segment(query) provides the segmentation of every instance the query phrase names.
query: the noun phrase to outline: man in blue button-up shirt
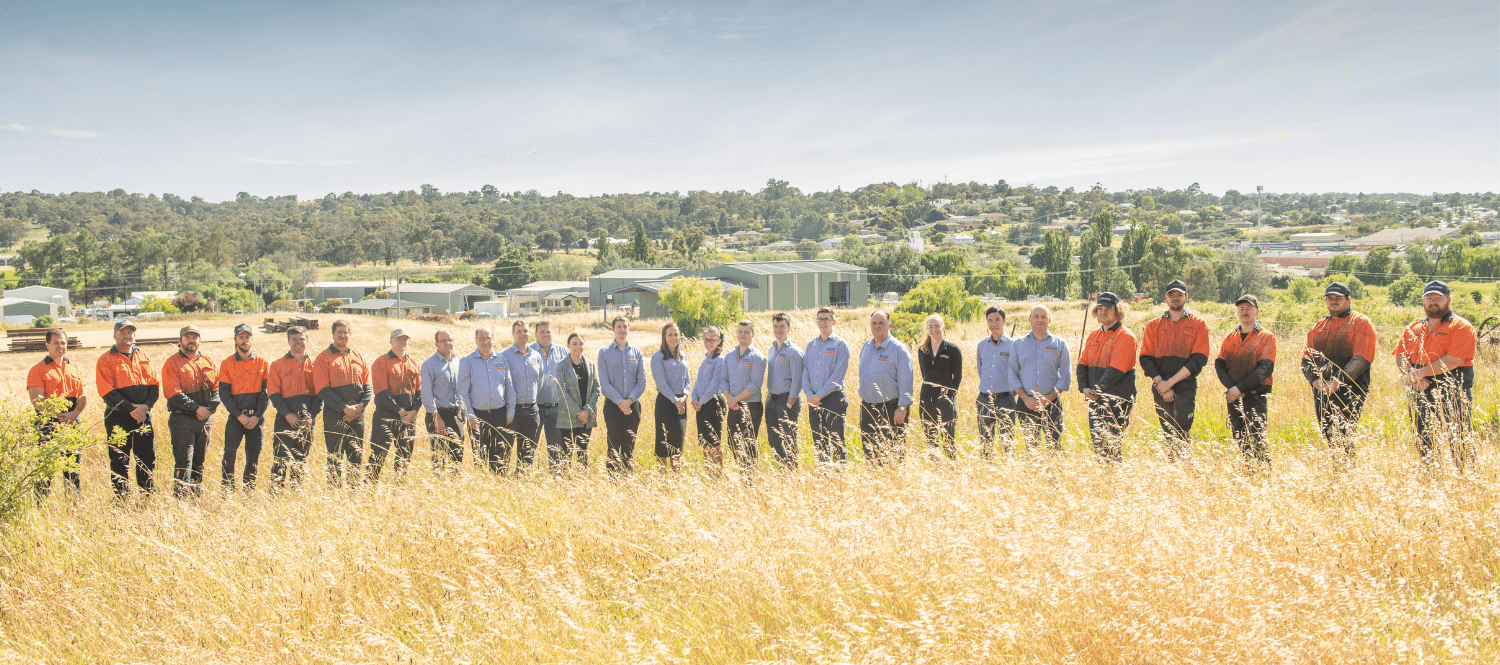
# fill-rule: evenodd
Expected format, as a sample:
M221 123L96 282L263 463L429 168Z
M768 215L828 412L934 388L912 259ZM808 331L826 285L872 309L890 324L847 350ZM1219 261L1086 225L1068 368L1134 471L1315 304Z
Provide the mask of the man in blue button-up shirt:
M612 322L614 341L600 350L597 361L600 389L606 401L602 408L606 430L608 450L606 468L613 472L629 472L633 470L633 454L636 434L639 429L641 417L638 402L646 387L645 359L641 350L628 342L629 324L624 317L616 317Z
M1016 405L1013 388L1010 384L1011 362L1014 340L1005 333L1006 315L1005 310L996 304L986 309L985 318L990 335L977 343L977 367L979 375L979 384L977 402L978 425L982 456L987 458L991 455L994 437L998 433L1003 438L1006 451L1010 450L1013 433Z
M522 464L533 466L536 446L540 438L540 418L537 405L542 370L540 354L528 347L530 336L527 324L521 320L515 320L512 326L513 345L507 347L500 353L509 375L512 398L507 400L507 432L516 451L516 467L518 472Z
M425 420L432 450L432 464L436 471L450 470L455 472L461 469L465 428L460 424L464 419L458 397L458 378L460 371L460 360L454 352L454 339L451 331L441 328L434 336L436 350L420 367L421 396L426 414Z
M742 320L738 323L736 335L737 346L726 355L724 361L726 380L724 395L728 413L727 427L730 434L731 448L736 460L744 469L749 469L758 455L757 440L764 407L761 398L761 388L766 368L766 359L753 345L755 332L753 324L747 320Z
M510 453L509 441L505 434L506 420L506 403L511 393L509 373L500 354L494 352L492 331L483 327L475 330L476 351L461 359L458 381L458 399L466 413L468 426L475 434L476 457L483 457L493 473L506 473Z
M850 357L849 343L833 332L837 317L831 308L819 308L816 317L819 335L808 343L803 360L803 372L802 389L809 407L809 419L818 462L823 463L845 461L844 430L848 404L844 388Z
M768 441L780 464L788 468L795 468L797 464L798 421L800 417L800 402L804 360L802 350L791 344L789 340L791 321L786 313L776 313L772 320L774 340L767 353L766 386L767 390L766 415Z
M871 339L863 345L859 359L859 396L862 402L860 424L862 436L862 447L866 458L878 464L884 464L888 459L898 463L905 459L905 428L909 406L912 401L913 370L909 351L903 343L889 334L890 326L889 315L883 311L875 311L870 318Z
M1022 427L1034 433L1038 429L1045 430L1049 445L1059 451L1063 419L1060 396L1069 389L1071 378L1071 364L1069 348L1065 340L1049 332L1050 311L1045 305L1036 305L1029 315L1031 333L1014 341L1011 363L1010 384L1018 398L1017 410Z
M569 355L567 348L553 343L550 322L545 320L534 323L536 341L530 344L530 349L539 355L541 363L541 375L537 398L537 406L542 436L546 443L549 460L555 470L564 462L562 434L558 426L558 404L561 398L561 387L555 370Z

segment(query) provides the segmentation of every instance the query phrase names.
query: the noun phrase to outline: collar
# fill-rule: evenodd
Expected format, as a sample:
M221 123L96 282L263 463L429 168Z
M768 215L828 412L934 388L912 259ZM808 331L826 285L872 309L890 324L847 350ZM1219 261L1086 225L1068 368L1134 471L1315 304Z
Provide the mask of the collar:
M985 337L985 341L989 341L992 345L996 346L1000 343L1007 341L1006 339L1007 335L1006 336L1003 332L997 340L993 335Z
M1261 330L1261 323L1257 320L1255 327L1249 332L1251 333ZM1249 334L1242 330L1242 326L1237 326L1236 330L1243 334Z
M240 356L238 351L236 350L234 354L235 359L240 361L251 360L255 359L256 357L252 349L248 356L242 357Z
M1192 318L1193 314L1190 309L1184 307L1183 312L1182 319ZM1171 316L1170 309L1168 309L1161 317L1170 320Z
M618 341L612 340L609 346L614 348L623 353L629 350L630 346L631 346L627 339L623 347L622 347Z
M135 345L130 346L130 351L128 355L126 354L119 351L117 346L112 346L109 352L121 355L127 355L129 358L133 359L134 354L139 350L139 347Z
M826 338L822 337L821 334L816 338L819 342L827 343L839 338L837 333L832 333Z
M1113 332L1118 330L1121 326L1123 322L1117 321L1114 325L1106 329L1102 327L1099 329L1102 331Z
M1451 309L1438 321L1444 323L1450 323L1453 319L1455 315L1453 310ZM1425 322L1429 322L1431 319L1431 317L1425 317L1420 321Z
M869 340L869 344L871 344L873 349L878 350L884 348L885 344L889 342L892 338L892 336L888 334L884 342L877 344L873 337Z
M401 360L406 356L396 356L393 350L387 351L387 355L393 360L397 360L397 361Z
M1342 312L1338 314L1328 314L1326 318L1345 318L1351 315L1353 311L1351 307L1347 308Z
M191 360L195 359L202 356L201 350L197 355L193 356L187 356L181 349L176 353L186 359Z
M476 350L469 355L473 357L486 360L488 360L480 350L476 348ZM492 347L490 357L494 357L495 354Z
M293 356L289 351L284 354L284 358L288 359L297 360L302 360L308 357L306 353L300 358Z
M48 354L44 356L43 362L47 364L51 364L55 362L51 356ZM67 363L71 362L69 358L65 355L61 359L63 363Z
M1033 332L1029 331L1023 338L1028 338L1037 343L1042 343L1046 341L1054 336L1049 330L1045 336L1041 340L1036 339Z
M348 353L353 348L351 347L347 348L345 351L341 352L338 350L334 344L329 344L328 350L335 354Z
M433 356L441 362L445 364L450 363L459 358L456 354L453 354L453 358L449 359L444 359L441 353L442 352L434 351Z

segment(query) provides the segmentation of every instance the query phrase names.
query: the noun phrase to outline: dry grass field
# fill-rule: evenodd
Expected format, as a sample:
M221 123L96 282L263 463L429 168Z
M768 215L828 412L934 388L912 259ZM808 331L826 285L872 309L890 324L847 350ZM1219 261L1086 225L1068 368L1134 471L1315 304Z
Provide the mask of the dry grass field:
M1500 658L1500 469L1494 413L1500 397L1493 355L1484 360L1475 394L1481 413L1479 462L1464 473L1419 469L1402 391L1388 356L1379 359L1356 464L1333 463L1318 436L1308 389L1296 369L1306 326L1282 338L1271 414L1273 467L1247 474L1227 437L1222 394L1207 373L1200 386L1196 452L1188 462L1167 463L1152 410L1137 409L1120 465L1101 465L1088 446L1079 394L1067 395L1065 452L1019 451L991 462L976 458L972 346L985 332L981 323L949 329L967 355L958 461L931 459L913 430L905 466L875 469L857 458L844 470L815 470L804 420L801 472L776 471L762 437L762 466L749 477L711 478L694 443L683 474L660 473L645 435L637 446L637 476L609 479L599 467L559 481L543 473L503 480L472 469L456 479L433 476L424 439L407 482L335 491L315 481L292 493L224 496L214 490L190 502L163 495L120 505L109 494L103 451L86 452L82 494L56 493L33 514L0 532L0 659L30 662L812 662L1300 663L1493 662ZM20 409L25 371L37 358L0 355L0 386ZM354 344L372 356L386 349L387 320L358 319ZM1055 329L1077 349L1083 310L1060 305ZM839 331L857 349L868 336L864 310L846 312ZM1233 323L1228 307L1206 306L1202 312L1215 324L1214 347ZM431 325L408 323L418 358L431 354ZM661 322L637 322L633 339L650 353ZM200 322L208 338L227 340L235 318ZM801 345L815 333L812 312L800 312L792 337ZM210 485L218 483L220 423L204 470ZM158 477L170 477L171 455L164 432L158 444ZM261 335L256 347L269 358L285 350L280 336ZM607 343L607 330L586 328L590 354ZM769 316L758 316L758 347L770 344ZM94 349L69 354L85 364L91 392ZM1135 331L1159 311L1141 310L1126 319ZM327 346L330 315L309 348ZM473 350L468 324L462 324L459 352ZM232 353L228 341L206 348L215 359ZM1382 329L1381 353L1389 353L1396 330ZM321 444L314 442L314 478L320 478ZM171 347L150 347L159 363ZM85 420L99 422L97 400ZM599 434L591 456L604 455Z

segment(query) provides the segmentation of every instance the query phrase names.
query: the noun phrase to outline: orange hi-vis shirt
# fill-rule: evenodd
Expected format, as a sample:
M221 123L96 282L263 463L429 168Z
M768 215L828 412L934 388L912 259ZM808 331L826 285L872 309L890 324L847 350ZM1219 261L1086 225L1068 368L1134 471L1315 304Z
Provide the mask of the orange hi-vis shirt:
M1276 337L1258 324L1256 328L1243 338L1238 327L1230 331L1223 341L1217 359L1222 363L1216 363L1216 368L1224 370L1220 374L1221 383L1227 378L1226 388L1237 386L1241 383L1253 372L1261 361L1271 361L1273 371L1267 373L1263 381L1258 382L1268 393L1273 383L1274 365L1277 355L1277 342ZM1240 386L1242 393L1257 386Z
M1147 322L1140 339L1140 365L1147 378L1171 379L1185 366L1191 375L1180 384L1187 386L1196 385L1196 377L1208 363L1210 350L1208 326L1204 320L1185 308L1183 315L1176 321L1171 320L1170 311Z
M106 417L118 411L131 411L138 403L153 407L160 395L160 389L156 371L150 357L137 347L132 346L128 354L122 353L114 346L96 361L96 388L106 406Z
M1356 356L1373 363L1377 349L1377 332L1371 321L1366 315L1347 309L1343 315L1329 315L1318 321L1309 332L1303 357L1304 367L1309 367L1316 377L1326 379L1337 378L1343 383L1349 383L1349 378L1339 372ZM1353 380L1362 392L1367 392L1371 373L1367 370Z
M162 370L162 390L167 400L169 411L196 416L196 411L200 406L215 411L219 405L218 393L217 368L211 359L202 353L190 358L179 350L165 361Z
M1446 356L1451 356L1464 360L1458 367L1472 367L1477 345L1476 334L1472 323L1451 311L1431 327L1427 317L1415 321L1404 330L1392 354L1405 358L1415 367L1425 367Z
M288 353L271 363L268 370L267 387L270 402L281 416L305 412L315 417L320 409L321 402L316 395L314 375L314 359L308 354L299 359L292 356Z
M81 372L78 367L65 356L56 362L50 355L46 356L29 370L27 380L27 388L43 388L43 396L47 398L60 397L75 399L84 396Z
M1094 388L1108 394L1124 397L1136 395L1135 375L1137 340L1133 332L1118 321L1109 329L1099 329L1090 333L1078 363L1076 376L1079 389Z
M263 417L269 404L267 391L269 370L269 363L252 353L242 359L236 351L219 364L219 381L218 385L220 400L230 417L237 417L248 410L248 415Z
M359 352L350 347L341 353L331 345L318 355L314 362L314 387L318 396L330 411L342 411L347 405L368 403L372 396L370 387L371 379L370 365Z
M415 358L408 354L398 359L392 352L386 352L376 359L371 368L372 388L377 411L386 411L384 415L394 418L397 411L419 409L421 405L420 393L421 389L420 368Z

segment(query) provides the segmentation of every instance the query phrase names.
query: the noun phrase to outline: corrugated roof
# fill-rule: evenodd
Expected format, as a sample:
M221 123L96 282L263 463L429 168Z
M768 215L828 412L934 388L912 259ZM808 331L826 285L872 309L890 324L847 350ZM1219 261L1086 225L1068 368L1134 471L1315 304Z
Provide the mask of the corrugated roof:
M463 290L472 290L493 291L487 288L478 286L468 283L403 283L398 287L394 285L388 286L385 290L392 293L398 291L409 293L451 293Z
M510 292L547 291L552 291L572 289L580 289L587 290L589 285L587 281L537 281L525 285L515 289L511 289Z
M658 293L670 285L670 280L649 280L640 282L606 292L606 295L624 292L643 292ZM722 280L712 279L706 279L709 283L718 285L722 290L726 290L732 285Z
M1458 231L1457 228L1444 229L1434 228L1391 228L1378 231L1374 234L1346 242L1353 244L1404 244L1414 242L1420 239L1437 239Z
M308 283L306 286L310 288L353 288L378 287L382 286L382 282L374 281L332 281L328 282L316 282Z
M816 272L850 272L867 271L864 268L832 260L796 260L792 261L740 262L722 264L722 267L729 267L757 274L782 274Z
M595 276L590 279L621 279L654 280L672 276L682 271L675 269L616 269Z
M380 310L394 307L396 302L394 299L368 299L340 306L339 309L360 310ZM410 301L406 300L402 300L399 309L420 308L431 308L429 304Z

